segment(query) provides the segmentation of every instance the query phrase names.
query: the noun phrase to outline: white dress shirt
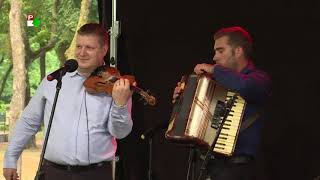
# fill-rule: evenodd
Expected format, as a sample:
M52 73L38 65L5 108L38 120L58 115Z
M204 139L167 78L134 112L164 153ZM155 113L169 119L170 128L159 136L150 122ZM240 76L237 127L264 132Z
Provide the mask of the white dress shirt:
M115 106L111 96L104 93L98 94L89 94L82 85L86 78L82 76L76 71L75 72L66 74L62 79L62 87L58 98L45 155L45 159L59 164L68 165L86 165L103 161L111 161L114 157L117 145L115 138L123 138L129 134L132 128L131 109L132 103L130 98L126 106L122 107ZM47 81L45 78L41 83L36 92L23 112L20 119L17 123L6 152L4 160L4 168L16 168L18 159L24 147L32 136L40 129L43 119L46 133L56 91L56 87L57 81Z

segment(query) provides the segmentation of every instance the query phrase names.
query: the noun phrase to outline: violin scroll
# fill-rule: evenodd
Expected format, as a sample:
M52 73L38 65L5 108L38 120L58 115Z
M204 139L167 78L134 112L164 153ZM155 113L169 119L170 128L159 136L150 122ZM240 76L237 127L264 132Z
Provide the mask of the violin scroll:
M139 93L141 96L144 101L145 99L145 104L148 104L152 106L156 105L156 98L154 96L150 95L149 90L145 91L141 91L143 92Z

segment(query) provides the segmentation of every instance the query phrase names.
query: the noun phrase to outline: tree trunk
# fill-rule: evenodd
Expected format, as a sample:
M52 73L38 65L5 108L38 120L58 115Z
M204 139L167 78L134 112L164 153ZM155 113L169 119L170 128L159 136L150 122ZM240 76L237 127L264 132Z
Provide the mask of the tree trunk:
M12 133L13 127L15 127L16 122L18 119L25 106L26 81L25 50L24 41L22 37L21 14L21 8L22 0L11 0L11 7L9 15L9 21L10 41L12 49L13 70L13 89L12 98L10 103L10 107L8 113L6 117L9 123L10 123L9 127L10 131L9 138ZM18 164L18 172L21 177L21 160Z
M11 71L12 71L13 65L11 64L5 73L2 80L0 88L0 98L4 90L6 83L7 80L9 76Z
M64 41L62 42L61 42L58 46L56 50L56 54L57 53L61 68L63 66L66 60L65 51L66 53L67 48L68 48L66 43Z
M22 4L21 0L11 0L11 9L9 14L10 34L11 47L16 47L12 49L13 71L13 91L12 98L10 104L10 108L7 117L10 123L10 133L25 106L25 101L26 79L25 56L24 42L22 37L21 14L21 4Z
M92 0L82 0L81 3L80 13L78 22L77 27L76 29L78 30L80 27L88 22L88 16L90 11L91 3L92 5ZM77 32L78 31L76 31L72 41L70 47L67 49L66 54L67 59L75 59L75 54L76 40Z
M0 0L0 10L3 4L3 0Z
M0 65L4 62L4 56L1 56Z
M46 52L44 49L40 54L40 63L39 61L40 67L39 66L40 70L40 83L45 76L46 74L46 67L45 69L46 65L46 61L45 56L46 56Z
M29 76L27 72L26 74L26 83L27 81L26 91L25 104L28 104L31 98L30 89L31 89L30 86ZM34 134L29 141L25 148L27 149L32 148L37 148L36 143L36 139Z
M37 147L36 143L36 139L35 135L33 135L27 144L25 148L28 149L36 149Z

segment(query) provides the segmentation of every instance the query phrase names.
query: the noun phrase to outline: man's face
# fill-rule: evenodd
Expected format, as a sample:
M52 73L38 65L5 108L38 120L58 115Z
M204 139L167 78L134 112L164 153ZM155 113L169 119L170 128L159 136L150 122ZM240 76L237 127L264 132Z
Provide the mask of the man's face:
M215 40L214 49L215 54L213 58L213 61L215 61L217 65L218 64L228 68L235 69L236 69L237 65L236 57L235 53L235 49L230 45L229 46L228 39L230 39L226 36L223 36Z
M91 72L101 65L103 65L104 60L103 59L106 54L108 49L108 45L102 46L101 45L99 39L99 37L94 35L77 35L76 42L76 56L79 67L79 71L82 72Z

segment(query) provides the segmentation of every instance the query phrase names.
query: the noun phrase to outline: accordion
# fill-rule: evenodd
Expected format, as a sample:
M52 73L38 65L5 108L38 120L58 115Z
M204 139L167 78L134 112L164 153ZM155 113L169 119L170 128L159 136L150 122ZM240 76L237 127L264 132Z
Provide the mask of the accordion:
M236 93L223 87L206 75L199 76L194 74L190 74L183 83L184 87L184 90L175 104L172 111L169 125L165 135L166 139L172 142L184 144L192 144L209 148L213 142L215 138L218 126L221 124L222 118L226 118L213 150L213 152L219 153L230 157L234 151L245 107L245 100ZM235 99L227 114L224 114L225 108L230 99Z

